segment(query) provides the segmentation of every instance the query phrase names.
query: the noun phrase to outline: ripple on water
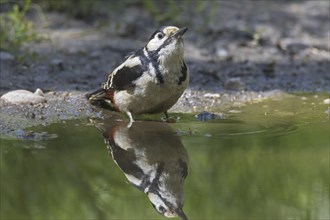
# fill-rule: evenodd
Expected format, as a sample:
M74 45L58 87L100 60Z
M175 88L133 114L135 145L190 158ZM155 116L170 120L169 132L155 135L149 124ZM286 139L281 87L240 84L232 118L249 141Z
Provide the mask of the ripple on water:
M217 120L217 123L196 123L182 124L178 127L182 127L176 131L180 135L198 136L213 137L223 137L244 136L248 135L265 136L278 136L291 134L299 131L300 126L296 124L291 122L287 122L278 120L271 123L264 124L257 122L248 122L240 120L230 119ZM184 128L187 126L189 128Z

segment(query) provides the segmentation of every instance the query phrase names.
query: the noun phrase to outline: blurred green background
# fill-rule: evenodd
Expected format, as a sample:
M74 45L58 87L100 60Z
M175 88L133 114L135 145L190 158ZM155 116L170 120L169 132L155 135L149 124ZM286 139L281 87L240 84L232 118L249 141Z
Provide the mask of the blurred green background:
M87 22L92 23L96 22L102 25L112 22L109 18L113 13L116 16L122 16L124 11L131 5L140 9L142 14L146 14L151 17L151 22L157 25L174 22L178 24L187 24L191 22L188 18L184 18L179 14L183 11L195 12L200 14L203 21L205 23L212 19L217 8L216 6L220 4L220 1L211 1L212 7L210 5L210 1L195 1L191 0L175 1L130 0L119 1L95 0L0 0L1 9L0 10L0 49L10 51L17 50L20 46L26 42L43 40L35 30L35 22L45 19L44 12L55 12L62 13L73 19L81 19Z

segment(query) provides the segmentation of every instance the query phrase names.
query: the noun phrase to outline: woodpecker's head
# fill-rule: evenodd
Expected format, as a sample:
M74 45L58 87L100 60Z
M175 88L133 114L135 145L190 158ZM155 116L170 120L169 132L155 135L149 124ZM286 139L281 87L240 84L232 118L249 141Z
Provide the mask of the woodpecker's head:
M166 26L157 30L153 33L145 47L146 50L155 54L159 57L161 57L165 58L172 55L177 55L183 56L183 42L182 37L187 30L187 28L185 27L180 29L174 26Z
M178 217L182 219L183 220L189 220L183 211L181 202L178 204L175 198L170 196L170 197L165 199L161 196L156 193L149 192L151 193L148 193L149 200L150 200L153 206L157 211L157 212L166 217L170 218L174 217Z

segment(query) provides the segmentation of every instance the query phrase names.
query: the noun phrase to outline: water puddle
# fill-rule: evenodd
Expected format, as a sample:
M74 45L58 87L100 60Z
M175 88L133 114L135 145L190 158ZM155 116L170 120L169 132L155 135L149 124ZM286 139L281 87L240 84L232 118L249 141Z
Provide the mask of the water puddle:
M181 119L176 123L165 123L157 121L160 116L144 116L129 128L126 121L118 121L111 116L84 120L68 121L51 125L47 127L35 127L18 133L22 135L20 139L1 139L1 219L165 219L165 217L176 217L185 219L329 219L329 170L330 163L329 152L329 123L328 104L323 103L327 95L300 95L278 100L265 100L245 106L214 112L222 117L210 117L211 120L201 121L193 115L185 114L173 114Z

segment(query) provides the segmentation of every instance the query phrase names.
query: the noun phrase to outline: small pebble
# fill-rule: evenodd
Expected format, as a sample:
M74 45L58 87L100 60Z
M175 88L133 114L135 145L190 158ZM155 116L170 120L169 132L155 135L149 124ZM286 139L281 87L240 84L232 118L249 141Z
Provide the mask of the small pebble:
M43 91L39 88L38 87L34 93L35 95L44 96L44 95Z
M328 104L329 106L330 102L330 99L329 98L324 100L323 101L324 104Z
M60 59L56 58L50 61L51 66L60 68L61 70L65 70L64 69L63 61Z
M208 98L220 98L220 94L216 93L207 93L203 95L205 96L203 97Z
M292 53L297 53L307 48L309 46L302 41L297 39L291 38L283 38L285 39L281 39L278 43L278 45L282 50L291 52Z
M61 59L55 58L51 60L50 63L51 64L55 66L58 66L63 64L63 61Z
M242 113L242 111L236 110L230 110L227 112L232 113L236 113L234 114Z
M224 58L228 57L228 51L226 49L222 48L218 48L216 51L216 55L220 58Z
M200 113L195 116L198 120L202 121L206 121L214 119L223 119L224 117L224 115L222 114L216 114L205 111L204 111Z

